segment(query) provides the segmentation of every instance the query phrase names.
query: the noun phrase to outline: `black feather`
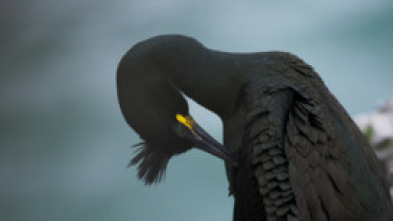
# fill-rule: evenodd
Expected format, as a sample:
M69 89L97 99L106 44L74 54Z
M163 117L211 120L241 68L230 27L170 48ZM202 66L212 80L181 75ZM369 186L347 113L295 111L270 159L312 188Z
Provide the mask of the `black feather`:
M128 167L132 166L137 165L138 171L138 178L144 181L146 185L152 185L150 184L161 182L165 174L166 168L171 155L163 151L165 148L157 148L153 147L146 142L142 142L131 146L137 148L135 152L136 156L132 158L128 166Z

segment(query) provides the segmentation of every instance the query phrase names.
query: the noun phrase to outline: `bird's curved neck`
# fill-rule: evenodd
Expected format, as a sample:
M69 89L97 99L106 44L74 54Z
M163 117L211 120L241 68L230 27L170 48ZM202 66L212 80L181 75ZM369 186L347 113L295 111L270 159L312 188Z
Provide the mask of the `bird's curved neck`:
M206 48L203 52L192 58L183 57L181 60L171 59L177 63L172 65L172 69L169 73L175 84L181 91L198 103L219 115L222 118L229 114L228 111L232 110L233 103L237 98L239 90L246 81L240 70L241 70L240 63L236 62L235 55L227 53L213 51Z

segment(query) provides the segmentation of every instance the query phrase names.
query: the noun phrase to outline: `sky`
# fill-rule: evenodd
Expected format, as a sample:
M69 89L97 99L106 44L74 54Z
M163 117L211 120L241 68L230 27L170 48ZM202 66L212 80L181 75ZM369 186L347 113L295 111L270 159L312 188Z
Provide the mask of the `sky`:
M122 116L117 102L115 82L117 64L124 53L137 42L157 35L175 33L194 37L209 48L231 52L286 51L296 54L314 67L332 92L352 116L373 111L379 102L393 95L392 83L393 33L393 4L388 1L341 1L335 0L326 2L304 1L211 1L171 0L133 1L117 0L112 1L72 0L68 1L44 0L0 2L0 78L0 219L12 221L113 220L232 220L233 199L228 196L228 186L222 161L195 149L175 158L170 162L165 181L155 186L145 187L136 177L136 169L126 167L133 152L130 146L139 142L139 138L126 124ZM222 127L219 118L190 100L192 116L218 140L222 140Z

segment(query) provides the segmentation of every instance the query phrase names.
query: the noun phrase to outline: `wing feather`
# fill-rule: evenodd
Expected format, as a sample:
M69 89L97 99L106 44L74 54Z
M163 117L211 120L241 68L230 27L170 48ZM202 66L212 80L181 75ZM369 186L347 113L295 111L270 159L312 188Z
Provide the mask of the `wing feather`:
M271 74L264 73L266 79L249 82L245 88L245 96L247 111L245 137L249 139L245 148L249 156L260 195L263 199L263 207L268 221L279 220L326 221L341 221L392 220L392 204L385 181L378 165L377 159L361 133L342 107L328 90L318 75L306 64L296 57L285 53L272 53L273 61L285 60L285 62L269 66Z
M300 220L298 210L295 201L295 197L293 193L289 179L288 166L288 161L285 155L283 134L284 130L284 122L278 116L286 112L285 108L281 105L280 100L290 101L291 95L283 91L283 93L275 93L272 91L265 93L261 93L252 89L249 93L253 95L248 104L249 110L247 125L248 137L254 142L249 142L251 151L251 161L255 170L254 175L257 181L259 188L259 193L262 197L264 206L260 209L265 209L267 221L280 220ZM294 143L298 138L294 136Z
M250 88L248 93L253 95L248 101L249 112L247 122L251 148L252 160L255 170L255 174L259 187L259 192L262 196L268 220L301 220L305 221L368 220L367 216L361 217L370 206L363 203L364 199L358 196L365 187L358 187L357 179L353 172L353 167L359 163L367 165L367 161L363 159L352 159L354 154L361 154L361 150L356 145L356 139L341 126L341 119L335 120L338 116L330 112L330 108L323 103L319 98L315 96L319 93L302 85L294 85L284 81L282 86L274 85L274 89L262 84ZM349 146L351 142L355 142L354 146Z

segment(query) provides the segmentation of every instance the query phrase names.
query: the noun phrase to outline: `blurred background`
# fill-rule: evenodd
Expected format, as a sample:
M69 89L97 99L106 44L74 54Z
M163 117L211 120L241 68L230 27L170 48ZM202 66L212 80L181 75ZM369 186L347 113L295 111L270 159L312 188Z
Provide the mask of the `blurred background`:
M232 219L233 198L228 197L228 186L222 161L196 150L175 158L170 162L165 181L158 185L147 187L137 180L135 168L126 168L133 151L130 146L139 142L139 137L125 124L117 102L115 80L117 64L123 54L135 43L159 34L177 33L192 36L210 48L226 51L243 52L277 50L288 51L298 55L314 67L331 90L352 116L372 111L378 102L393 95L393 1L298 1L170 0L114 0L110 1L74 0L63 1L49 0L19 0L15 1L1 1L0 8L0 220L9 221L108 221L127 220L142 221L165 220L208 220L223 221ZM218 118L193 102L190 109L197 121L220 141L222 137L221 123Z

